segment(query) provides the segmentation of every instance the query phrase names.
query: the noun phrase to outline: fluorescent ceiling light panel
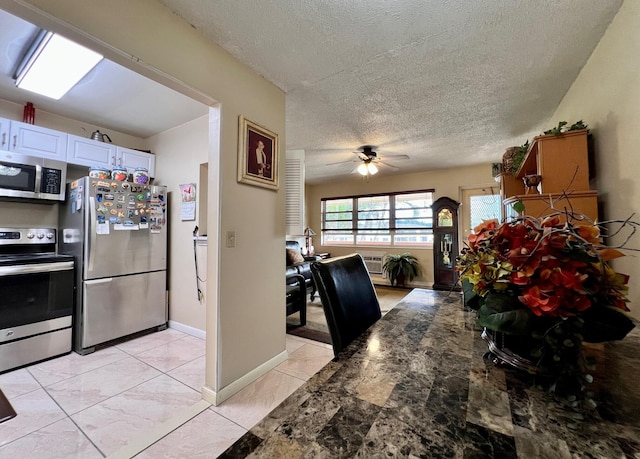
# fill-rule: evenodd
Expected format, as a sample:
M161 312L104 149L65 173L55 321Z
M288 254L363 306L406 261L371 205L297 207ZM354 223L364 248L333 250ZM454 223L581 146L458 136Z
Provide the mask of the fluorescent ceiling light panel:
M70 89L76 84L99 62L103 59L102 55L52 32L47 32L33 51L26 57L26 61L22 64L16 78L16 85L21 88L58 100Z

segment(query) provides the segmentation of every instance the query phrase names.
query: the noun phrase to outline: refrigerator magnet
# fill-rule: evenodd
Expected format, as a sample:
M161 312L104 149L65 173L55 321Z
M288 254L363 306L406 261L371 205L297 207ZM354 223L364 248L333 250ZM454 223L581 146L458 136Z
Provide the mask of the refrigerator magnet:
M110 228L108 222L104 221L102 222L98 222L96 225L96 234L101 235L108 235L110 232Z

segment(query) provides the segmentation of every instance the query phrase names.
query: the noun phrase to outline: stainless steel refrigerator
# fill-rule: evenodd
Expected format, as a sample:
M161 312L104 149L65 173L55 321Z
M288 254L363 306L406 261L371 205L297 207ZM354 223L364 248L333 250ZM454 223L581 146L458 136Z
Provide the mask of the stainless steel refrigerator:
M81 354L92 353L97 345L138 332L154 328L161 329L166 328L168 318L166 294L167 228L166 187L85 177L67 184L67 200L60 208L58 253L74 255L76 263L76 301L73 320L74 350Z

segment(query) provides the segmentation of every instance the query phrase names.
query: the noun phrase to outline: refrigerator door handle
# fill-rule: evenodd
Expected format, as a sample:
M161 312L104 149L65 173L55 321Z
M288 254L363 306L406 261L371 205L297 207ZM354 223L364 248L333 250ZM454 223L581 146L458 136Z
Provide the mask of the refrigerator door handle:
M109 277L111 278L106 278L91 280L85 280L84 283L90 285L106 283L112 282L113 280L113 278Z
M88 225L88 229L90 237L90 240L88 250L88 271L93 271L94 258L93 254L95 250L96 240L96 230L95 226L97 218L97 214L95 204L95 199L92 195L89 199L89 209L90 213Z

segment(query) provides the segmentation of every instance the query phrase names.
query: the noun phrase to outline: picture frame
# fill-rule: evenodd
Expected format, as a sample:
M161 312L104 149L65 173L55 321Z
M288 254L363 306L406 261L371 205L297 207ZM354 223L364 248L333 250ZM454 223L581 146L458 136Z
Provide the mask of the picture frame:
M243 183L278 191L279 186L278 169L278 135L270 130L251 121L240 115L239 119L238 158L238 170L237 181Z

